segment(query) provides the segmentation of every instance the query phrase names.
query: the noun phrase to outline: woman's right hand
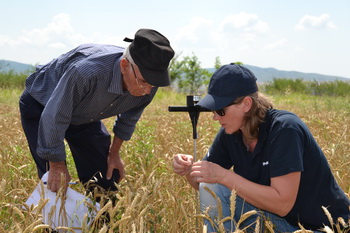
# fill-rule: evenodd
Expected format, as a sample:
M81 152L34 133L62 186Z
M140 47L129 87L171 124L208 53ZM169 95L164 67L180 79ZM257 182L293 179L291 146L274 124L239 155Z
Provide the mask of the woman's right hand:
M173 168L174 172L182 176L184 176L190 173L191 171L192 166L193 162L193 156L191 155L179 154L175 154L173 157Z

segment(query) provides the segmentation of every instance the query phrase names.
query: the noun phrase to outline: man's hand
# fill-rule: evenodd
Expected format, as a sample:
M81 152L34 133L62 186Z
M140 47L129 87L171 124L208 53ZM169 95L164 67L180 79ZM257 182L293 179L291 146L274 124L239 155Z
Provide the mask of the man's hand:
M66 192L68 185L68 183L71 179L71 177L64 161L61 162L49 162L50 166L50 167L47 184L47 188L53 192L57 192L60 189L61 185L61 175L64 179L62 182L62 183Z
M112 177L114 168L115 170L116 168L119 172L120 177L118 181L116 182L119 183L123 178L124 180L125 174L124 163L119 154L119 152L116 154L112 154L110 153L107 159L108 167L106 176L107 180L110 180Z
M112 143L107 160L107 164L108 166L106 175L106 179L109 180L112 178L113 174L113 170L116 169L119 171L120 178L119 179L117 182L118 184L125 176L125 174L124 163L120 156L119 152L122 144L123 142L123 140L122 140L116 136L115 136Z
M193 156L189 155L181 154L175 154L173 158L173 168L174 172L182 176L184 176L190 173L193 161Z

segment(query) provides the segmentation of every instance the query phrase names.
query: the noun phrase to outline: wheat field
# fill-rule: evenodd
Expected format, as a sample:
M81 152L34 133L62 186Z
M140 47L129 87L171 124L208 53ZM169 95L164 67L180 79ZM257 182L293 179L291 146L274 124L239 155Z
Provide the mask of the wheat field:
M203 232L202 220L204 216L199 214L197 208L197 194L187 183L184 178L173 173L171 165L173 154L178 153L193 154L192 128L188 113L180 113L168 112L168 105L186 105L186 96L182 94L177 94L167 89L162 89L157 94L155 99L146 109L131 140L123 144L121 154L126 166L126 177L119 185L119 192L115 194L118 201L114 204L103 199L102 208L98 216L108 213L111 221L105 223L97 218L93 224L83 226L83 232ZM24 209L23 205L38 183L35 166L30 154L21 126L17 103L21 91L16 89L0 89L0 161L1 165L0 176L0 232L49 232L48 226L42 223L42 217L40 213L40 207ZM300 116L307 124L325 153L338 182L344 191L350 195L350 102L349 97L321 97L289 94L274 96L275 107L293 112ZM218 124L213 121L211 113L201 113L197 129L199 137L196 141L197 155L199 159L204 156L219 128ZM72 176L73 181L77 181L77 176L72 159L67 149L69 171ZM114 118L103 120L108 129L112 129ZM79 184L73 188L82 193L84 188ZM62 227L61 232L74 232L74 229L69 229ZM273 232L272 228L267 225L266 232Z

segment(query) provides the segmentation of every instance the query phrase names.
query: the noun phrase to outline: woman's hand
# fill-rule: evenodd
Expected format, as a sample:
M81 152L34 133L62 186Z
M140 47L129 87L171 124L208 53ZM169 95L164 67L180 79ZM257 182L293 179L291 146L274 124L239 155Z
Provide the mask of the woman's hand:
M175 154L173 157L173 168L174 172L182 176L184 176L190 173L193 162L193 156L189 155L181 154Z
M228 170L224 168L217 164L211 162L205 161L197 161L199 162L195 162L192 166L192 170L190 176L195 179L198 183L202 182L209 183L222 183L225 175L227 174Z

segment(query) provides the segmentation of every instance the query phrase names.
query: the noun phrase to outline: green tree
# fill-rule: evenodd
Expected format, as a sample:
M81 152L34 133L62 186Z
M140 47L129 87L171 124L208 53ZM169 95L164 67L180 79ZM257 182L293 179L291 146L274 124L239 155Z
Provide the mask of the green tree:
M179 76L178 82L178 86L181 91L189 92L189 94L198 94L198 92L199 88L208 83L211 74L208 70L204 69L201 68L200 63L201 63L198 59L198 57L193 54L193 56L192 57L186 56L182 62L182 65L180 66L182 71L182 75Z
M169 65L169 72L171 83L174 83L176 79L180 79L178 78L182 75L183 71L182 69L183 63L182 61L179 61L179 56L182 54L180 53L181 54L176 54L174 58L171 61Z
M214 67L216 70L220 68L222 66L221 62L220 57L217 56L215 59L215 62Z

